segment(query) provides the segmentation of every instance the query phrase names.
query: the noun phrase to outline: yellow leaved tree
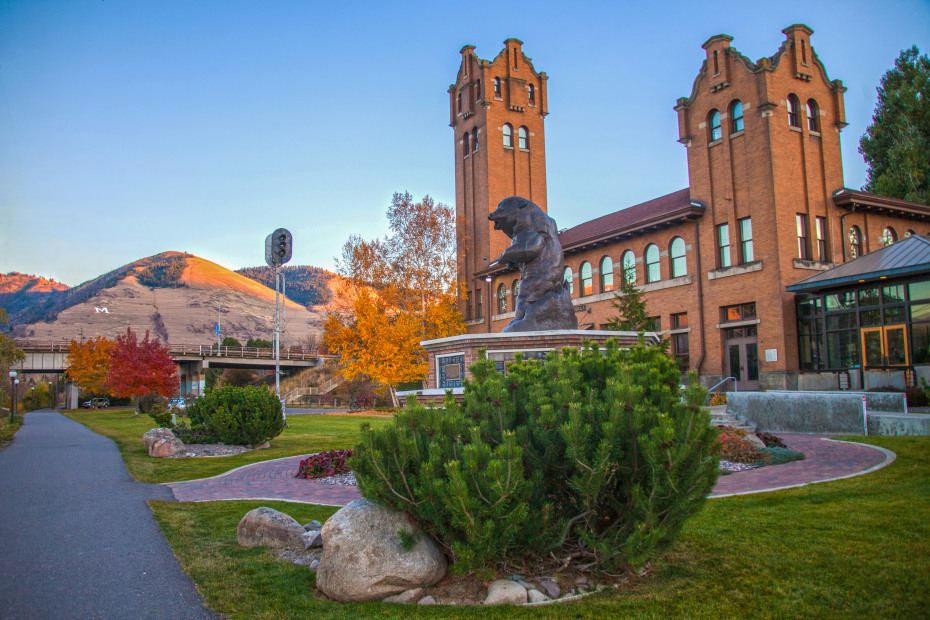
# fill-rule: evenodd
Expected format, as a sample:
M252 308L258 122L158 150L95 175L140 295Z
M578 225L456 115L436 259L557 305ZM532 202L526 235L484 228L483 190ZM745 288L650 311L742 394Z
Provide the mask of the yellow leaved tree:
M417 203L409 193L395 193L387 213L391 234L382 240L366 241L358 236L352 236L343 246L341 259L336 260L338 273L345 277L353 298L352 313L331 313L324 324L323 345L329 352L340 356L343 375L348 379L364 376L390 387L393 404L397 405L396 384L426 379L428 362L420 341L462 334L465 326L456 308L456 230L454 209L426 196Z
M101 394L106 393L106 382L110 365L109 355L114 342L98 335L96 338L79 343L72 339L69 346L68 366L65 371L68 380L79 385L86 392L94 394Z

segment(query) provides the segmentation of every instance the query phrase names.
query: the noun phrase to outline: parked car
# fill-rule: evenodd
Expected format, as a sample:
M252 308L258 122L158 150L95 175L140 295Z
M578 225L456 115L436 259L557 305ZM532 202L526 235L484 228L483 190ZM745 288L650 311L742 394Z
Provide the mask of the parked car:
M90 409L107 408L110 406L110 402L107 398L103 397L95 397L90 400L86 401L82 404L82 407Z
M182 411L186 411L186 401L182 398L172 398L168 400L168 409L176 408Z

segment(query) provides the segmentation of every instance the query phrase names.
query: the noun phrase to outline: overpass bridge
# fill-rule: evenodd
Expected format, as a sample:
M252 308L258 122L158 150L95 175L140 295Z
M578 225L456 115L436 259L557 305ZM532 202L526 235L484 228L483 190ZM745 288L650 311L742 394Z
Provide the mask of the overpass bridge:
M213 345L169 345L170 355L179 368L180 380L180 393L199 395L203 393L205 381L205 371L209 368L231 369L274 370L275 366L274 350L269 348L241 347L229 347ZM17 345L25 354L25 359L11 368L22 374L50 374L63 373L68 364L68 342L60 341L56 342L16 339ZM306 368L321 366L328 357L314 352L308 352L299 347L281 347L279 355L282 374Z

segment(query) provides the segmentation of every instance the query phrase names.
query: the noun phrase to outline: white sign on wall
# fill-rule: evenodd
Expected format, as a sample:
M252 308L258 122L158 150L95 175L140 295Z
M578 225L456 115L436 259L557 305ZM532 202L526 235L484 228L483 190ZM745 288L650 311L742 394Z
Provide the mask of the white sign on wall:
M777 362L777 349L766 349L764 352L765 362Z

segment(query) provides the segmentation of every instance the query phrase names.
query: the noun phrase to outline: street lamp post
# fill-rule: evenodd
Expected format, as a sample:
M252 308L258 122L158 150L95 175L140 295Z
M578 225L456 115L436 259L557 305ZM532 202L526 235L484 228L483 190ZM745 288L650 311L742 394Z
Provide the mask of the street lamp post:
M15 413L16 397L16 384L19 382L16 378L17 374L18 373L14 370L9 371L9 375L11 382L11 396L10 417L10 421L12 424L14 417Z

